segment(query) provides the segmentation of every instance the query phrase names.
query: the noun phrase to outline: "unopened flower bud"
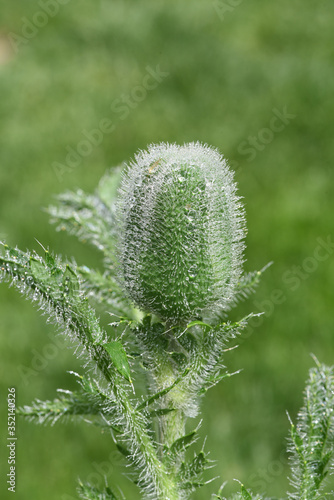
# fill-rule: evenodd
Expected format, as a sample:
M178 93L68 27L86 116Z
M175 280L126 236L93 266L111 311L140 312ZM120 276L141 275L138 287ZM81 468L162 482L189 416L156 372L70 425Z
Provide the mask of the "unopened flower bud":
M149 146L148 151L139 152L128 168L121 185L117 211L119 239L118 243L119 275L123 288L136 305L145 310L156 314L163 320L176 325L202 316L204 312L227 308L234 298L235 288L242 270L245 229L243 207L236 193L236 184L224 158L214 149L199 143L190 143L182 146L163 144Z

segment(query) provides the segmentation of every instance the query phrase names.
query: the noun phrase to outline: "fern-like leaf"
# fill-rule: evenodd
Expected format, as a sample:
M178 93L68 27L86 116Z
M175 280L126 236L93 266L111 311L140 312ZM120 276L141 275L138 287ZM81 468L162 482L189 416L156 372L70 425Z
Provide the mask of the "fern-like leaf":
M87 483L80 482L77 490L80 498L84 500L120 500L120 497L115 494L108 486L101 490Z
M57 422L73 417L85 417L89 415L99 415L101 411L100 405L92 402L85 393L69 392L65 391L66 395L61 396L53 401L41 401L37 399L33 402L31 406L26 406L22 407L17 410L18 414L35 423L42 424L47 423L53 425Z
M38 305L40 310L45 314L76 344L80 355L85 355L86 359L94 363L109 382L113 379L112 364L108 354L101 344L108 342L108 337L105 331L101 328L98 320L85 295L78 277L74 269L59 260L46 251L44 259L36 253L32 254L11 248L3 244L4 251L0 258L0 281L8 281L20 291Z
M109 312L118 316L130 319L137 319L142 317L138 310L133 308L122 292L113 275L106 271L102 273L96 270L91 269L86 266L77 267L77 272L82 279L83 283L83 287L89 299L92 299L97 306L102 304L108 307L108 312Z
M98 196L85 194L81 189L75 192L67 192L58 196L58 206L50 206L47 210L51 217L50 222L55 223L58 231L65 230L74 235L81 241L90 243L102 252L109 266L114 262L115 249L113 244L114 228L114 219L111 207L106 205Z
M235 303L241 300L248 298L250 294L254 292L260 281L262 274L274 263L270 262L259 271L254 271L246 274L241 278L236 287L236 295L235 299L236 299Z
M196 416L198 409L198 398L204 394L208 389L217 383L223 378L231 376L231 374L227 373L222 361L222 357L229 340L235 338L246 325L249 318L254 315L250 314L239 322L232 323L228 322L212 327L196 322L191 323L187 328L195 332L193 334L199 336L200 340L189 340L189 337L182 335L179 340L182 345L188 352L188 356L191 361L189 364L189 370L181 381L176 390L188 395L187 399L181 409L189 416Z
M295 500L317 500L324 497L322 492L324 480L333 466L334 452L334 367L328 367L315 361L318 365L310 370L304 397L304 404L298 415L296 426L291 421L291 429L289 443L289 450L291 454L291 460L292 476L290 481L294 491L288 494L289 498Z
M115 236L115 225L114 208L117 191L121 177L122 169L118 167L111 170L104 175L100 181L98 186L93 195L85 193L81 189L74 192L69 191L58 196L58 205L50 206L46 210L51 216L51 222L56 224L57 230L65 230L74 235L82 242L88 242L103 252L104 256L109 271L110 273L114 264L115 246L114 248Z
M102 427L108 427L120 434L122 430L111 424L112 420L116 421L115 402L111 393L100 388L97 382L88 378L76 374L82 389L74 392L66 390L58 389L59 397L52 401L41 401L37 399L29 406L18 408L17 413L28 420L38 424L49 424L53 425L57 422L62 422L75 419L81 419L89 417L93 417L93 423Z

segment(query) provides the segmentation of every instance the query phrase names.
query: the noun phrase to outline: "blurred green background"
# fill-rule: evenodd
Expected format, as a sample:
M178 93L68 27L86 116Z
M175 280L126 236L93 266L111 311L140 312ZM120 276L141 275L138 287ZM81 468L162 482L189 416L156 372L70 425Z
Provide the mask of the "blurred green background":
M238 349L226 354L226 364L231 372L240 368L244 371L211 390L205 399L202 436L208 435L206 447L217 464L211 475L227 480L226 494L236 489L235 477L251 488L279 497L287 490L285 445L288 428L286 409L294 419L302 402L302 392L309 368L313 365L310 352L329 365L334 363L333 297L334 257L333 247L319 249L319 240L333 237L334 36L334 3L329 0L283 0L274 3L261 0L208 2L201 0L176 1L48 0L1 2L0 13L0 237L21 248L40 249L34 238L63 256L74 256L80 264L99 265L99 254L63 234L56 233L41 208L49 204L55 194L78 187L91 192L106 169L129 159L139 149L153 142L165 141L181 143L196 140L218 147L233 165L247 212L248 232L245 270L259 269L271 260L275 262L264 275L256 294L230 314L234 320L251 311L268 313L250 327ZM4 284L0 286L1 463L1 498L10 498L3 476L7 473L6 424L6 388L16 387L18 405L28 404L33 398L54 398L57 387L74 388L74 382L66 370L81 370L71 350L55 345L53 325L48 325L33 306ZM66 500L75 497L76 477L84 479L101 468L107 473L110 484L121 479L112 439L83 424L39 428L20 419L17 423L17 500ZM114 123L114 131L103 134L103 140L62 171L69 149L84 151L81 142L105 118ZM165 73L153 90L143 90L148 71L156 70ZM219 479L193 497L207 500L218 489ZM139 498L125 477L120 481L127 498ZM89 479L101 482L100 474Z

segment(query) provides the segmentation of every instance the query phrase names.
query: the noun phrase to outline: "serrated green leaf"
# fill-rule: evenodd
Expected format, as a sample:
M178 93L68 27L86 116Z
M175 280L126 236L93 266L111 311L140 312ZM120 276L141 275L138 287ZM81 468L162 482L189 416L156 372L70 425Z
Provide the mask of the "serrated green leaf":
M81 499L86 500L118 500L118 498L112 490L107 486L104 490L100 490L94 486L80 482L79 481L78 492Z
M206 457L203 451L201 451L189 462L183 462L180 467L179 478L181 484L183 489L187 481L190 483L199 484L198 481L194 483L194 480L207 469L207 466L209 462Z
M49 279L50 275L49 270L45 267L43 263L42 263L38 260L32 257L30 259L30 267L33 274L37 281L45 281Z
M206 483L202 481L186 481L188 482L183 482L181 487L182 487L183 490L194 490L204 486Z
M333 418L334 396L334 368L323 365L316 361L316 367L311 369L304 394L304 405L298 414L296 426L291 421L290 435L291 437L289 451L293 456L291 485L295 491L289 494L289 498L320 498L324 480L330 471L334 453L333 438L334 423Z
M9 256L10 247L4 246L5 256L0 256L0 275L0 281L11 281L20 292L34 301L39 300L40 307L48 314L51 319L56 321L59 326L64 327L64 333L69 334L71 339L76 338L85 349L89 356L96 364L109 382L111 381L111 374L108 368L110 358L101 346L97 345L98 340L93 344L93 339L102 339L105 335L93 310L89 305L87 297L81 298L79 308L74 294L69 294L64 301L62 282L63 274L63 264L59 262L53 269L49 268L46 262L36 254L32 257L29 253L14 249L13 258ZM75 274L71 269L67 272L68 280L73 282Z
M188 467L192 475L197 475L204 471L206 465L208 462L203 451L200 452L200 453L196 455L192 461L190 463Z
M122 344L118 341L113 341L106 344L102 344L102 346L108 353L115 367L120 374L127 380L131 383L131 377L130 368L127 356Z
M182 450L185 450L195 442L197 435L197 431L195 430L186 435L181 437L174 442L170 447L169 449L172 454L175 454Z

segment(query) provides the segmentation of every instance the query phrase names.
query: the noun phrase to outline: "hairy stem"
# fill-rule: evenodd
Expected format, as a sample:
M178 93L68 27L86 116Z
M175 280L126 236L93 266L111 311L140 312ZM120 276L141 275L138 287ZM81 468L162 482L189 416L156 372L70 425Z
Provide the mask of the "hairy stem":
M174 411L162 417L160 423L160 438L163 445L169 447L179 438L185 434L185 417L183 411L179 409L181 403L186 399L186 395L181 390L180 392L177 385L162 399L161 406L165 408L173 409ZM161 367L156 379L159 390L162 390L172 385L177 378L172 367L171 363L166 361Z
M140 476L140 482L144 488L148 493L153 494L155 499L160 500L179 500L178 488L174 479L168 472L157 456L156 450L150 437L146 429L146 423L142 415L134 409L124 389L119 385L114 388L116 399L119 402L120 410L125 417L127 430L131 441L131 450L134 463L145 462L145 475Z

